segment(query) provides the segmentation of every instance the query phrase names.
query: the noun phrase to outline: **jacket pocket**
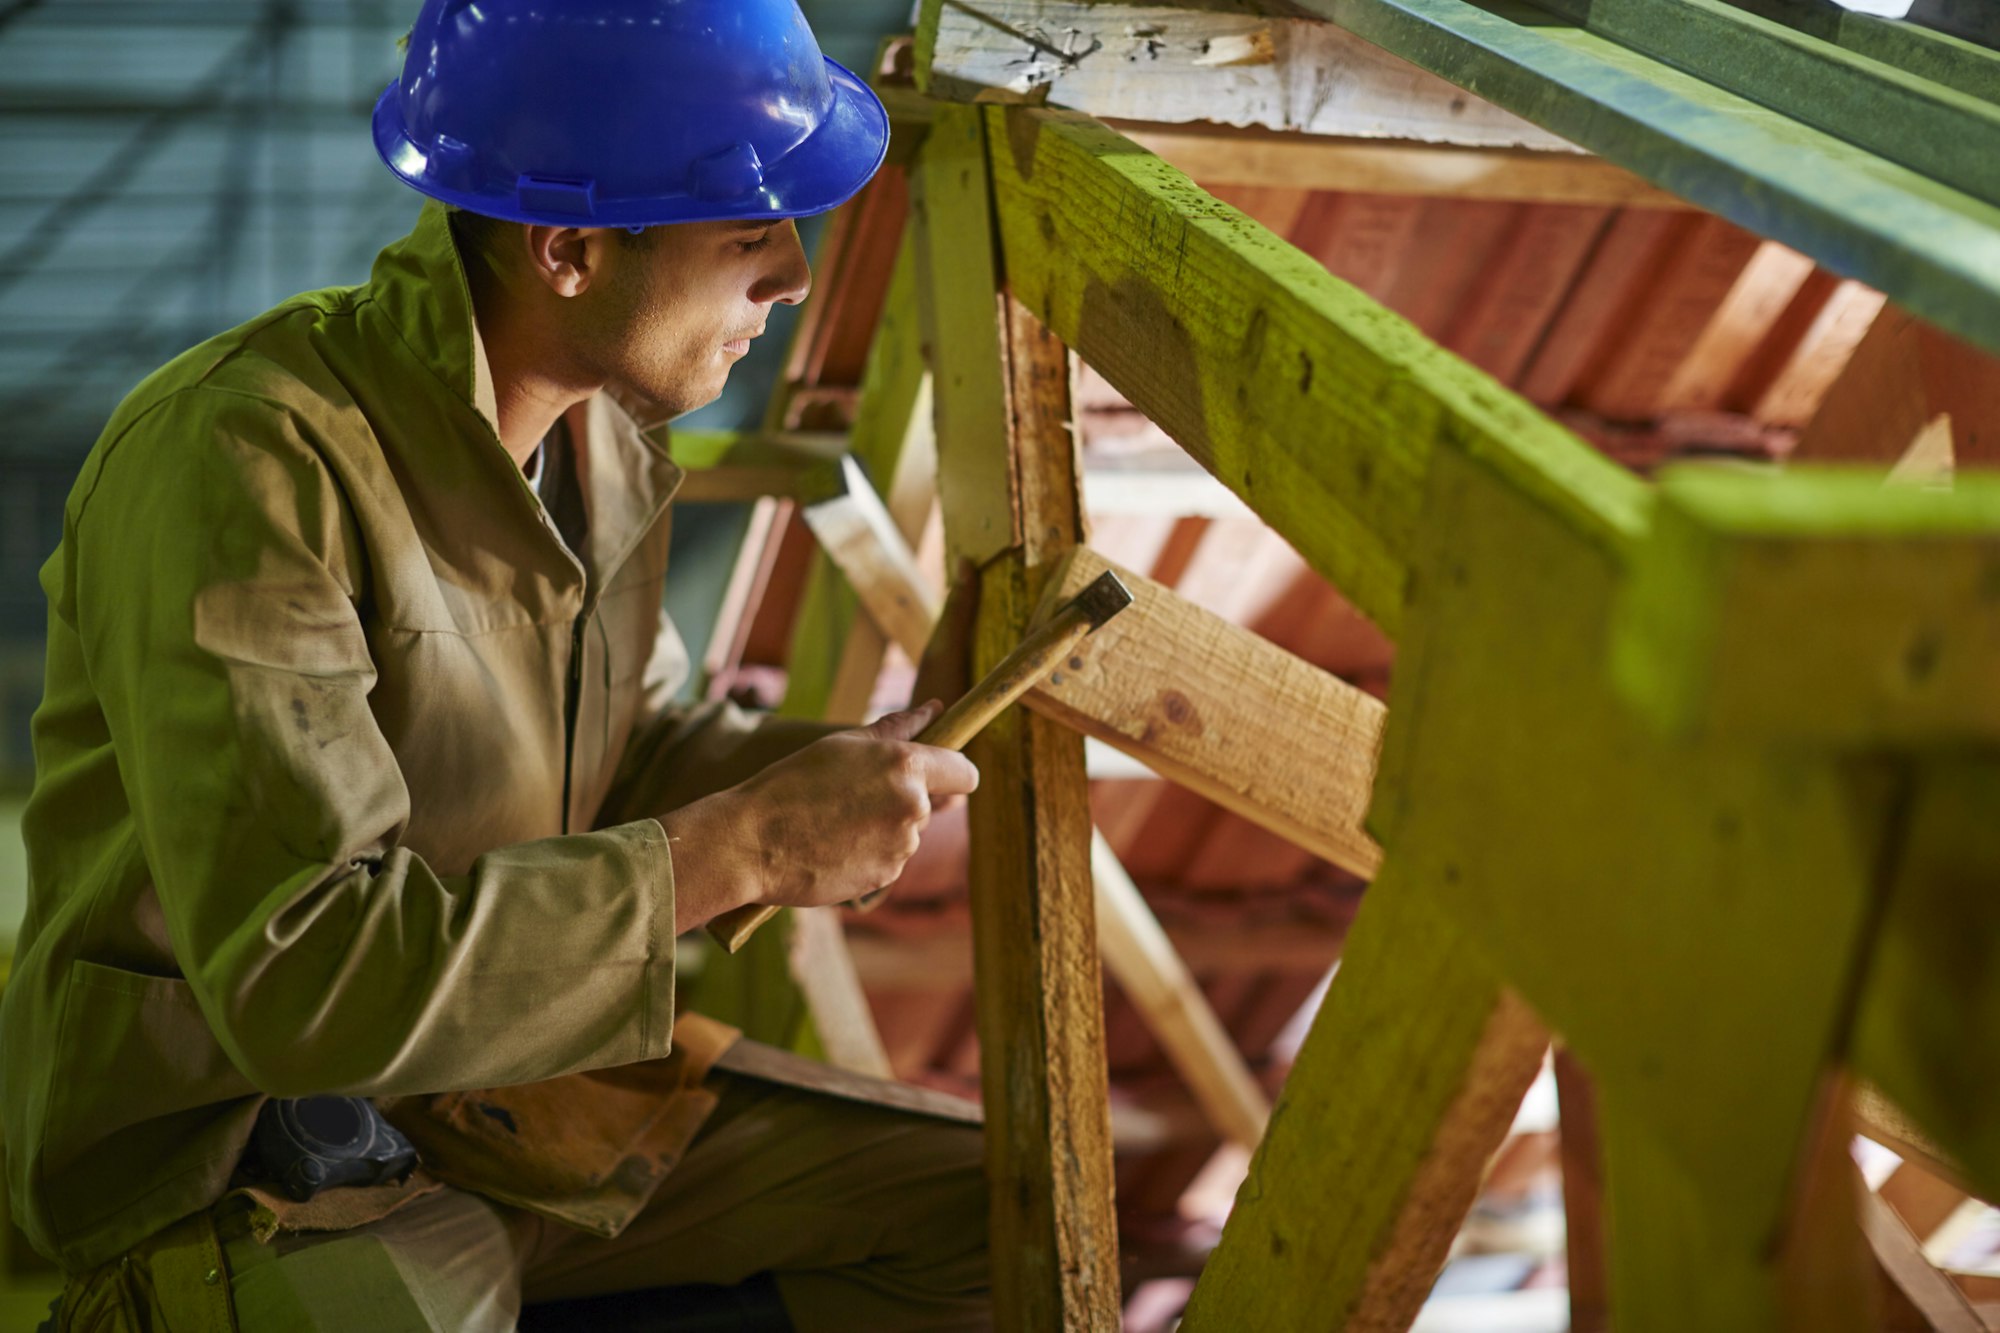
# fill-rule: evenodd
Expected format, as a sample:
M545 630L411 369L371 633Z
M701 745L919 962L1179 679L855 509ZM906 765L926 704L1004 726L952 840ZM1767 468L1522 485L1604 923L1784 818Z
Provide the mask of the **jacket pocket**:
M208 1203L226 1181L263 1097L229 1061L187 983L179 978L147 975L80 959L71 962L62 1019L49 1075L53 1084L42 1148L51 1218L59 1235L75 1233L135 1203L140 1197L181 1180L189 1198Z

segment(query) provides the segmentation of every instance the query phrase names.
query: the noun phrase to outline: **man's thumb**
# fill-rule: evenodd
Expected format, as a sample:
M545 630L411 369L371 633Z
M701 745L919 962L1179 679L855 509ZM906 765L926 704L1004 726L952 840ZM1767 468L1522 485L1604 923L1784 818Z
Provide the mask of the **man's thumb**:
M942 711L942 705L935 699L918 707L889 713L861 730L863 734L879 740L911 741Z

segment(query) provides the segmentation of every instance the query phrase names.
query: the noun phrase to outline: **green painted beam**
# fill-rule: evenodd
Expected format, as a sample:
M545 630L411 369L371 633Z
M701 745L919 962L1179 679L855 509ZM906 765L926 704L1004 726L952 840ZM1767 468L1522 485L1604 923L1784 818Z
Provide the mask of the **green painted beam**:
M1445 447L1486 459L1591 545L1614 551L1642 521L1645 485L1526 402L1238 211L1208 195L1167 163L1097 122L1073 113L993 107L992 176L1008 281L1017 299L1270 524L1362 611L1392 636L1402 618L1409 553L1419 537L1426 472L1433 452Z
M1613 675L1624 697L1669 734L1846 749L2000 741L2000 565L2000 478L1965 473L1950 491L1883 485L1879 468L1803 468L1779 474L1690 465L1661 475L1653 532L1631 558L1631 579L1621 594L1612 646Z
M2000 203L2000 106L1717 0L1531 0L1536 6L1621 45L1992 204Z
M1296 0L1299 8L1329 20L1749 229L1791 245L1834 271L1875 286L1912 311L1988 350L2000 351L2000 208L1608 40L1511 0Z
M1908 22L1896 21L1843 9L1829 0L1729 0L1735 7L1783 24L1849 51L2000 105L2000 53L1959 37Z

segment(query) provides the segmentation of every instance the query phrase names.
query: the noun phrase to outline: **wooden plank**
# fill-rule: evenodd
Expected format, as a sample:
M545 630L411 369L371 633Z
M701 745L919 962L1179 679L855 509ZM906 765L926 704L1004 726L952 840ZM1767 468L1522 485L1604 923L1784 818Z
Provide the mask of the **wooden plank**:
M1210 189L1225 185L1283 187L1320 191L1604 207L1680 210L1688 207L1686 201L1613 164L1591 156L1526 149L1480 148L1316 135L1297 132L1196 123L1168 125L1103 116L1111 126Z
M1920 1239L1884 1198L1860 1189L1862 1230L1886 1277L1919 1312L1928 1328L1937 1333L1987 1333L1987 1327L1963 1292L1925 1257Z
M1154 123L1209 122L1351 136L1566 150L1563 141L1331 25L1292 18L1164 5L1095 4L1080 0L926 0L918 35L918 82L933 97L956 101L1019 102Z
M1569 1333L1607 1333L1609 1322L1606 1240L1604 1232L1603 1153L1598 1132L1596 1098L1586 1070L1568 1049L1558 1046L1553 1060L1560 1107L1560 1149L1565 1222L1566 1265L1570 1318Z
M1536 349L1520 380L1520 392L1536 403L1552 407L1569 401L1591 367L1603 358L1614 339L1613 332L1629 315L1652 275L1660 253L1673 243L1687 224L1684 218L1658 210L1617 215L1598 241L1552 327Z
M1335 22L1413 63L1443 75L1761 236L1776 239L1875 287L1922 316L1988 350L2000 350L2000 209L1573 26L1548 23L1546 13L1525 6L1457 0L1297 0L1297 8Z
M1383 298L1383 304L1412 322L1429 337L1441 341L1448 321L1458 313L1523 209L1518 205L1484 202L1451 203L1426 202L1415 227L1411 250L1421 261L1402 265L1395 281Z
M790 946L791 973L805 999L826 1060L837 1067L880 1078L894 1078L894 1073L845 942L837 908L817 908L794 912Z
M1760 396L1743 405L1756 418L1776 425L1804 426L1816 415L1828 391L1883 308L1885 299L1880 293L1855 281L1840 281L1827 296L1789 356Z
M1879 314L1800 439L1794 456L1802 460L1894 462L1917 434L1941 414L1950 416L1955 454L1969 465L2000 462L2000 359L1971 347L1893 307Z
M1746 98L1787 117L1992 204L2000 204L2000 158L1990 148L2000 137L2000 106L1885 63L1857 55L1812 34L1773 21L1720 0L1532 0L1536 4L1624 47Z
M1187 603L1170 589L1125 570L1116 571L1136 596L1133 605L1084 641L1065 665L1026 697L1033 709L1132 754L1161 775L1365 878L1375 873L1380 853L1363 829L1385 710L1378 701L1244 630ZM1051 576L1044 612L1114 566L1087 549L1079 549Z
M841 460L838 494L802 505L801 514L829 559L856 592L865 611L889 641L920 651L939 615L941 600L919 568L907 538L852 457Z
M1434 457L1427 541L1416 570L1419 595L1401 642L1370 826L1386 846L1386 868L1400 864L1591 1069L1603 1110L1615 1318L1630 1329L1776 1328L1783 1290L1772 1242L1790 1216L1799 1150L1817 1107L1823 1066L1842 1040L1892 815L1878 784L1803 760L1774 764L1731 737L1706 745L1663 740L1626 706L1607 678L1605 651L1615 597L1631 557L1591 550L1557 511L1528 497L1479 459L1446 450ZM1561 623L1562 634L1522 633L1522 625ZM1562 783L1523 780L1530 773L1565 773Z
M969 749L983 776L970 802L972 903L981 1074L986 1111L994 1310L997 1326L1022 1330L1116 1329L1120 1310L1110 1121L1082 739L1043 719L1009 709ZM941 486L949 547L983 561L973 671L988 672L1022 639L1049 565L1082 536L1068 352L1002 297L992 255L983 118L975 109L940 110L915 179L927 341L935 374Z
M994 178L1009 280L1016 295L1135 404L1237 493L1359 608L1392 634L1401 613L1405 552L1415 538L1423 476L1433 446L1444 437L1496 458L1522 485L1562 507L1607 543L1635 520L1643 488L1608 460L1232 209L1211 200L1173 169L1092 122L1060 113L995 108Z
M1988 1200L2000 1195L2000 1127L1980 1108L1987 1088L2000 1085L1993 1041L2000 1029L2000 983L1988 962L1993 940L2000 937L2000 904L1987 889L2000 869L2000 837L1995 836L1992 812L2000 795L2000 767L1976 754L1950 758L1941 754L1924 760L1915 777L1909 828L1900 864L1895 865L1857 1019L1852 1058L1856 1073L1871 1080L1915 1125L1932 1154L1957 1168L1969 1190Z
M1760 244L1657 399L1660 414L1687 411L1710 411L1722 409L1747 360L1753 356L1817 270L1811 260L1772 241Z
M1719 218L1684 218L1680 237L1650 281L1645 299L1632 314L1631 324L1609 343L1609 356L1581 387L1576 397L1582 406L1612 420L1645 421L1657 416L1665 403L1665 392L1715 318L1761 244L1755 236Z
M1968 1197L1962 1189L1915 1163L1906 1161L1896 1167L1875 1191L1877 1196L1892 1209L1921 1247L1967 1202Z
M1099 939L1106 969L1145 1017L1147 1025L1218 1133L1226 1140L1250 1150L1262 1139L1270 1114L1269 1101L1193 977L1105 839L1097 834L1092 840L1091 859L1097 893Z
M939 462L939 490L949 548L947 569L963 558L981 564L1022 541L1007 439L1007 401L995 369L1003 363L999 268L993 246L985 128L979 110L940 106L912 181L912 207L919 224L916 231L920 325L934 376L935 429Z
M1442 344L1504 383L1514 383L1539 344L1545 329L1570 293L1574 279L1612 217L1608 208L1544 205L1523 211L1485 272L1473 286L1461 308L1451 314Z
M1416 1316L1477 1193L1486 1164L1505 1136L1547 1048L1547 1033L1524 1004L1502 987L1452 926L1428 907L1426 886L1399 878L1393 862L1368 892L1342 967L1291 1072L1217 1248L1202 1273L1181 1327L1189 1333L1246 1329L1403 1329Z
M1400 275L1413 248L1418 225L1428 210L1423 198L1352 194L1316 194L1291 237L1297 246L1325 266L1327 270L1378 301L1385 301Z
M1879 61L1916 76L1992 102L2000 98L2000 56L1961 37L1920 27L1917 22L1898 21L1805 0L1734 0L1740 7L1872 60Z
M1621 693L1653 723L1678 735L1847 746L1961 743L2000 736L2000 701L1990 687L2000 666L2000 612L1992 593L2000 563L2000 477L1967 474L1950 492L1882 487L1879 473L1799 469L1780 476L1689 468L1664 475L1654 537L1635 559L1610 657Z

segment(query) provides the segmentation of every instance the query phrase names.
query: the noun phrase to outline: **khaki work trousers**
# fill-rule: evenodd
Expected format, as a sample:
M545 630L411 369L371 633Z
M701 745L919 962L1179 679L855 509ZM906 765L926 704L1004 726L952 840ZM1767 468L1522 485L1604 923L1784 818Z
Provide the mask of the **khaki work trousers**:
M987 1212L980 1131L970 1126L715 1070L708 1079L721 1098L707 1123L641 1215L617 1239L605 1240L453 1188L425 1196L380 1221L345 1232L285 1234L265 1245L250 1237L244 1217L224 1212L217 1224L237 1333L501 1333L513 1329L524 1304L694 1284L732 1285L770 1271L794 1326L803 1332L990 1329L986 1242ZM74 1325L80 1333L121 1326L83 1317Z

